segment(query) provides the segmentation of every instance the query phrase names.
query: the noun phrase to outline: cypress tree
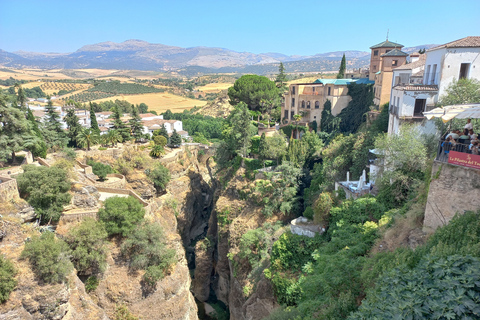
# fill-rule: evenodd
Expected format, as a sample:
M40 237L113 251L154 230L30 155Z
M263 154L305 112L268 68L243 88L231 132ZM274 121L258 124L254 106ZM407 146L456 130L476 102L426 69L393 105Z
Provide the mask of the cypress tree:
M176 129L174 129L171 137L170 144L174 146L179 145L181 145L182 141L181 137L176 131Z
M284 71L286 71L282 62L280 62L279 69L279 73L276 78L275 81L276 86L279 88L280 94L281 96L285 90L286 91L287 88L285 84L287 81L286 75Z
M59 114L56 112L52 102L49 97L46 109L46 119L44 125L44 136L46 141L49 148L60 148L64 147L67 143L68 139L62 127Z
M343 79L345 77L346 65L346 61L345 54L343 54L343 55L340 66L339 71L337 75L337 79Z
M65 121L67 125L68 130L67 135L70 141L69 140L69 145L74 147L78 147L78 142L77 138L79 133L83 130L81 125L80 125L78 116L75 113L75 109L72 108L67 111L67 115L65 117Z

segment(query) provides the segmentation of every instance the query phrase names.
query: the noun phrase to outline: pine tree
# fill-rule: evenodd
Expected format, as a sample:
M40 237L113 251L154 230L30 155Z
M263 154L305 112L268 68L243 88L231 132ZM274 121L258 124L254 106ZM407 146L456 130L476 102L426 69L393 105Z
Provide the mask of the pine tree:
M100 131L96 117L94 108L91 102L90 103L90 113L91 129L95 131L99 134L100 134Z
M24 91L22 87L18 83L14 86L18 88L17 93L17 101L20 107L20 109L25 110L26 108L26 96Z
M154 131L153 136L155 136L159 135L164 136L167 140L168 142L169 136L167 130L164 124L162 124L160 129Z
M180 146L182 142L181 136L176 132L176 129L174 129L172 135L170 139L170 144L174 146Z
M265 167L265 163L264 162L268 146L266 140L266 136L263 132L260 138L258 149L258 151L260 158L264 165Z
M62 127L59 114L56 112L52 102L49 97L46 109L46 119L44 125L44 135L48 148L55 148L60 149L66 145L68 139Z
M45 158L47 153L47 146L41 130L40 129L39 124L36 120L31 110L28 107L27 112L27 119L29 123L30 127L33 132L32 133L36 136L38 140L38 144L34 145L30 150L31 151L33 156L36 157L40 157Z
M81 125L80 125L78 116L75 114L75 110L76 109L72 108L67 111L67 114L64 119L67 125L68 130L67 135L70 141L69 140L69 145L74 147L78 147L78 137L79 133L83 130Z
M321 116L320 127L321 131L326 132L328 132L331 114L331 101L327 99L325 103L324 104L323 111L322 109Z
M136 141L139 141L143 136L143 126L141 118L139 115L138 108L133 105L132 104L132 109L131 118L129 121L131 132Z
M117 106L116 106L111 110L113 111L113 115L112 116L114 120L113 122L113 126L116 131L117 129L119 133L122 137L122 141L126 141L130 139L130 133L128 129L121 119L121 115L119 110Z
M337 79L343 79L345 77L346 65L346 61L345 54L343 54L343 55L340 66L339 71L337 75Z

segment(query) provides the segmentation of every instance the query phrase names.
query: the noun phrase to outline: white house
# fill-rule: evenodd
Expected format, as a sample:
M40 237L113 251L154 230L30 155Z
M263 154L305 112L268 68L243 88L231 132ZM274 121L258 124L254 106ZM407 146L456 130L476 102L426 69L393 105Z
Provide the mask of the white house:
M416 55L412 55L412 62L393 69L392 85L389 110L390 112L388 133L398 134L401 123L417 123L421 132L429 134L435 133L436 129L433 121L427 121L423 116L423 112L433 109L435 105L448 87L455 79L464 78L473 78L480 79L480 37L468 37L429 49L416 60Z
M173 132L174 128L180 135L185 136L186 132L184 131L183 130L183 126L182 121L176 120L171 120L155 119L153 120L142 120L142 122L144 126L144 134L148 134L152 135L155 130L159 130L161 128L162 124L164 125L169 135Z

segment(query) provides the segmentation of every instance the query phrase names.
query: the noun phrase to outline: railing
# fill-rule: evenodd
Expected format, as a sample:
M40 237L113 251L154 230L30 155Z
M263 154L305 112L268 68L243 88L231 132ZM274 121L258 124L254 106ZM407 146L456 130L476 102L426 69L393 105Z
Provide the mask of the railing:
M470 144L469 140L465 140L461 141L463 139L459 139L459 142L454 143L456 144L451 144L443 140L440 140L438 146L437 155L435 160L441 162L448 163L449 156L449 152L452 151L460 152L462 153L471 154L472 152L470 149Z

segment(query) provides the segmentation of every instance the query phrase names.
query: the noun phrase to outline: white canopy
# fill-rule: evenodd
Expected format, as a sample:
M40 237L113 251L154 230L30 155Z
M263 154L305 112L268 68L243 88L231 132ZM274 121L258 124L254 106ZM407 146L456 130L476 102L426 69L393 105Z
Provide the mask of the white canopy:
M445 123L454 118L464 119L469 118L480 118L480 104L467 104L463 105L454 105L436 108L430 111L423 113L425 117L429 120L433 118L441 118L444 123Z

